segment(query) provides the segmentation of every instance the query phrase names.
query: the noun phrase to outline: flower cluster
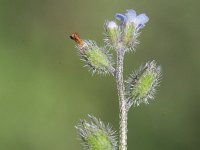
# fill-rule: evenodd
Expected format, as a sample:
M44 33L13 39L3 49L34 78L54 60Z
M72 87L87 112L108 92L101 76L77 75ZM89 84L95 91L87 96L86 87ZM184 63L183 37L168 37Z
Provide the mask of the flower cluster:
M141 14L137 16L135 11L131 9L132 10L126 10L128 11L124 14L121 14L117 13L116 15L116 19L120 21L120 26L119 28L115 21L111 21L106 23L106 28L105 26L106 32L106 36L105 40L108 45L113 48L116 48L123 45L124 49L126 49L126 51L133 51L137 43L139 43L137 39L137 38L139 35L141 29L144 28L145 24L149 21L149 19L145 14Z

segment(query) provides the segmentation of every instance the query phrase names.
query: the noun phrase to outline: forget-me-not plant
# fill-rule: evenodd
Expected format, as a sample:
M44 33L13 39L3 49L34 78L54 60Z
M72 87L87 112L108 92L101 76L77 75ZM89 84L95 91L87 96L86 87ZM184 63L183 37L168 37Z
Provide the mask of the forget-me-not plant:
M107 21L104 26L105 32L105 37L104 41L105 43L103 47L98 46L95 41L81 39L77 33L72 34L70 37L72 39L77 43L76 47L81 58L85 63L85 64L92 73L103 74L110 74L114 77L116 81L119 100L119 108L120 112L119 117L119 143L116 137L116 132L112 129L110 125L106 125L99 119L93 116L89 115L89 121L85 120L81 120L76 127L80 138L81 139L86 150L127 150L127 117L129 109L133 106L138 106L143 103L148 104L150 99L153 99L156 91L156 87L158 86L161 74L161 67L156 64L155 60L148 62L143 66L142 66L136 71L134 71L126 81L124 81L123 74L123 68L124 56L126 52L135 51L135 46L139 43L138 38L142 30L145 26L149 19L145 14L141 14L137 15L135 11L131 9L124 14L116 13L116 18L119 22L119 26L116 21ZM111 54L112 50L117 53L116 64Z

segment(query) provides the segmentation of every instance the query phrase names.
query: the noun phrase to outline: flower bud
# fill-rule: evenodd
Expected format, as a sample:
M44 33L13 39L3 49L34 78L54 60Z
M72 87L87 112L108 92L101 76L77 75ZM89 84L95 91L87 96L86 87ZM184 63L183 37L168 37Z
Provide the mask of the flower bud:
M118 26L116 23L117 22L111 21L107 21L109 22L106 22L105 26L106 34L106 38L105 40L110 47L116 47L119 41L119 32L120 34Z
M135 73L128 79L127 84L128 89L127 90L127 94L129 98L129 101L131 105L133 104L138 106L140 103L145 102L143 103L148 103L148 99L153 99L156 91L155 89L158 85L161 74L161 68L159 65L157 68L155 61L154 61L147 63L145 66L140 68L140 70Z
M115 132L112 131L111 127L107 125L107 126L103 124L103 122L94 117L89 115L90 122L83 120L80 122L76 128L80 137L80 138L83 142L84 146L85 149L96 150L116 150L117 148L117 142L115 136Z

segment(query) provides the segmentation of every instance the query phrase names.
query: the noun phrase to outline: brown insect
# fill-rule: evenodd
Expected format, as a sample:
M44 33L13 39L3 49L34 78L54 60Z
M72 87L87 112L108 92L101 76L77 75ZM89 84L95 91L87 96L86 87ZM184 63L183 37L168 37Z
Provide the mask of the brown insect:
M82 40L77 32L74 33L70 36L69 37L73 40L81 47L85 46L84 45L84 41Z

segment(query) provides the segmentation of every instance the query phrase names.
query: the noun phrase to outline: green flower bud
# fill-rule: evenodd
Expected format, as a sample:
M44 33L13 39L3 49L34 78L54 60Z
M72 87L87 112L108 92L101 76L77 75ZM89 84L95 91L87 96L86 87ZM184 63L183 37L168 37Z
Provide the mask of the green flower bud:
M111 47L117 47L117 46L119 42L119 37L120 33L118 25L113 21L108 21L108 23L107 21L105 25L106 37L105 42Z
M80 138L83 142L84 146L85 149L92 150L116 150L117 148L117 142L115 137L115 133L111 128L109 125L104 125L102 121L94 117L89 115L90 122L88 122L84 120L81 121L76 128L80 137Z
M108 73L114 73L114 68L111 66L113 65L112 58L110 54L108 54L108 52L103 49L98 47L94 42L90 41L84 41L84 46L80 47L81 46L76 47L79 49L79 53L83 61L84 60L86 62L86 66L94 73L96 72L105 74Z
M148 99L153 99L156 91L155 89L158 85L161 74L161 68L159 65L157 68L155 61L154 61L147 63L145 66L140 68L140 70L133 74L131 76L128 80L127 83L127 94L129 98L128 103L129 107L130 106L133 104L139 106L140 103L145 102L143 103L148 103Z

